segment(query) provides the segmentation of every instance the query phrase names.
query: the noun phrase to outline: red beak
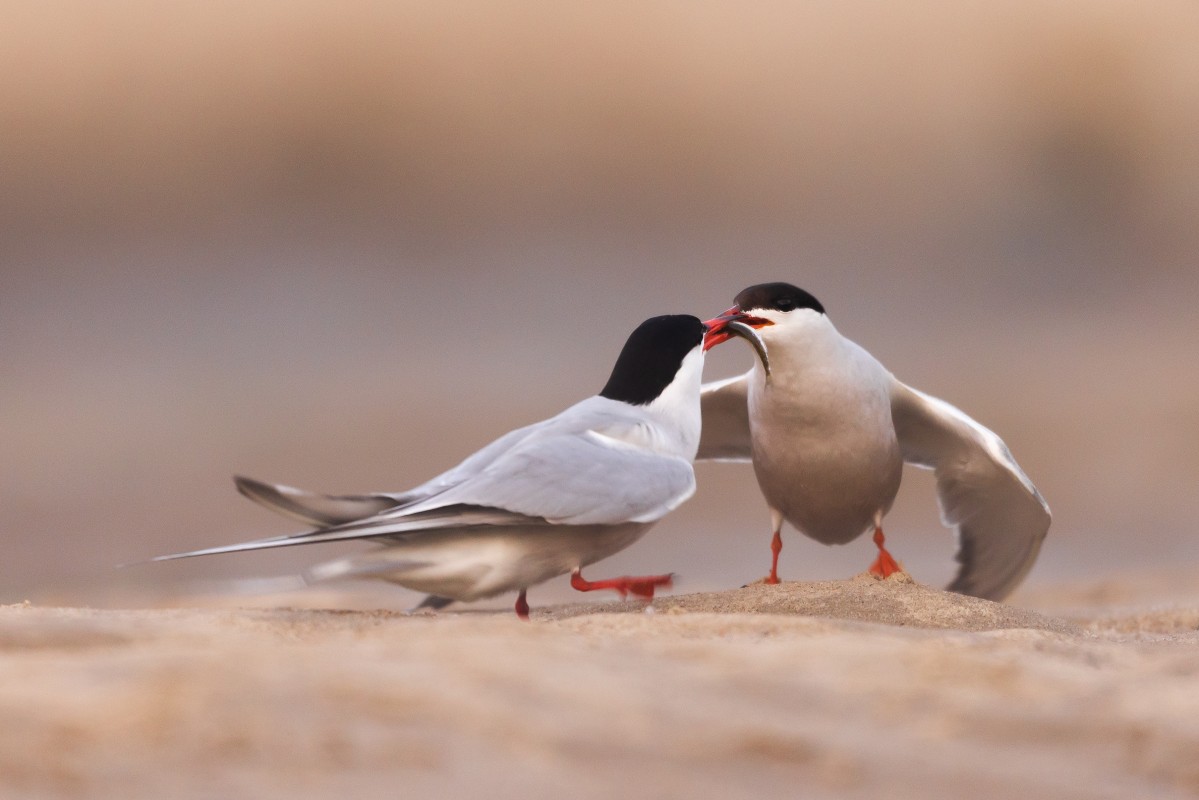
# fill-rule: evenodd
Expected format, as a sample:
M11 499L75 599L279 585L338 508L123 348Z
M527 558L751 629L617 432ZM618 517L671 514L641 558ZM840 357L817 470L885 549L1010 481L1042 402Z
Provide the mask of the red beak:
M726 329L730 322L739 321L755 328L759 328L773 324L771 321L746 314L740 310L739 305L734 305L722 314L705 322L707 329L704 339L704 352L734 336Z

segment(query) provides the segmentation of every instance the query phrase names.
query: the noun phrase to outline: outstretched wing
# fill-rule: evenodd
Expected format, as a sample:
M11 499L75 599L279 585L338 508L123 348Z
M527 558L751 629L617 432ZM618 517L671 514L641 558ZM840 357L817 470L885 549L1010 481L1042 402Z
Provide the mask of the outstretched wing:
M944 523L956 529L958 540L957 560L961 566L948 590L994 600L1002 600L1021 582L1035 561L1052 520L1047 504L998 436L950 404L894 381L891 387L892 415L904 461L935 471L939 503Z
M751 437L748 415L748 386L753 370L740 376L703 385L701 389L701 404L702 426L700 443L696 460L731 461L752 461Z

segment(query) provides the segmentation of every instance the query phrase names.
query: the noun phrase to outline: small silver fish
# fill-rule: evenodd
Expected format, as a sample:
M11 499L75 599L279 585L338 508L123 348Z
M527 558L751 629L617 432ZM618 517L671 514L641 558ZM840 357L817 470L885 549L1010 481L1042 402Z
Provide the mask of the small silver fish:
M754 328L740 321L732 321L727 324L727 330L747 340L753 347L761 361L766 375L769 379L771 372L768 350L765 343Z

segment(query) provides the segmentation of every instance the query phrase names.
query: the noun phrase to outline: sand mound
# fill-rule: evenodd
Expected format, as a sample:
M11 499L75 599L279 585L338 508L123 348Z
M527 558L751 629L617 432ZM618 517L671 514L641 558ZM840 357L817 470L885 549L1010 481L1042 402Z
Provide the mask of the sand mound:
M1073 623L1016 607L931 588L917 583L903 572L883 581L864 573L850 580L811 582L784 582L778 585L752 584L736 590L659 597L654 602L654 611L666 614L706 613L795 615L925 628L982 631L1006 629L1035 629L1067 634L1079 633L1080 629ZM600 604L572 604L545 609L534 618L563 619L591 614L643 612L644 604L634 601Z
M633 602L534 608L532 624L520 623L509 609L408 616L392 610L344 610L350 596L314 595L326 608L293 608L281 597L271 607L114 610L0 605L0 792L0 796L65 800L118 797L252 797L262 800L484 796L498 800L610 800L615 796L714 798L774 796L824 798L1063 798L1188 797L1199 793L1199 697L1194 690L1199 664L1196 602L1080 609L1071 622L896 580L784 584L659 598L651 615Z

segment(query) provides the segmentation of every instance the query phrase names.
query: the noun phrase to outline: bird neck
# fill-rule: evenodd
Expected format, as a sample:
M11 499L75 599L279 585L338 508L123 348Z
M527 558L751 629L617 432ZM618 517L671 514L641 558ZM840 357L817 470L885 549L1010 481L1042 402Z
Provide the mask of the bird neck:
M693 461L698 449L701 425L700 391L704 358L703 350L697 347L684 358L674 379L653 401L642 407L647 415L651 417L660 434L657 444L658 449Z
M824 314L804 313L784 325L776 325L763 329L764 338L775 372L798 373L812 367L818 367L832 359L844 348L846 341ZM762 371L761 363L756 361L756 370Z

